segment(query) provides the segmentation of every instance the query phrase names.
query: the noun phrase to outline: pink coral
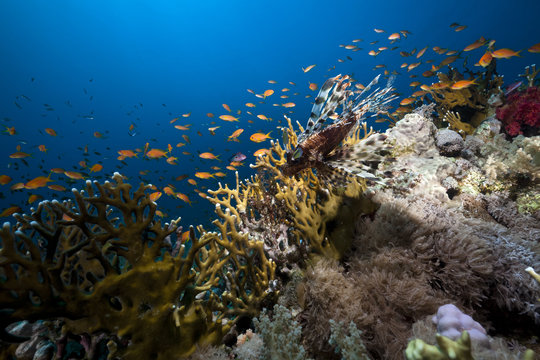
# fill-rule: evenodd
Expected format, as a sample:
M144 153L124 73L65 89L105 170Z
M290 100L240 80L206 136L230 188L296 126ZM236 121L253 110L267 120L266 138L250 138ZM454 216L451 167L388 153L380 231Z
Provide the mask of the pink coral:
M529 87L525 92L516 92L510 95L506 100L506 104L496 110L497 118L503 122L505 130L510 136L516 136L520 134L531 135L535 135L540 128L540 88L536 87Z

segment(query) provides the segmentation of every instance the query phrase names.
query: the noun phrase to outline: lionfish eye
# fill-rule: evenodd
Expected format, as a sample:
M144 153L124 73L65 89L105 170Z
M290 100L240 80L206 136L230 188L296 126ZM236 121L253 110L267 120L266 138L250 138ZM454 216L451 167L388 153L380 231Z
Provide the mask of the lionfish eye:
M295 149L294 153L292 155L292 159L295 160L299 159L303 154L303 152L301 148L299 147L296 149Z

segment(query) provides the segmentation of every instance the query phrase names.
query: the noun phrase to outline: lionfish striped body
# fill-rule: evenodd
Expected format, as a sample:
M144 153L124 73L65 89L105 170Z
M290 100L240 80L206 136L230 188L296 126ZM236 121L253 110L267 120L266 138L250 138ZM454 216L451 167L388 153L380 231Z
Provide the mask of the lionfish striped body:
M339 76L327 80L323 85L316 99L305 131L299 135L297 147L292 151L287 153L287 163L281 167L283 174L291 177L303 169L314 168L323 176L338 171L359 176L370 179L377 179L369 172L369 167L362 163L362 160L373 162L383 158L376 153L387 146L376 146L376 144L384 142L385 136L381 134L375 134L360 142L352 148L338 147L342 142L361 121L365 118L365 114L369 112L377 113L385 109L386 104L395 98L391 93L391 78L384 89L377 89L365 98L361 97L372 88L378 81L379 75L359 94L349 89L351 82L348 76L343 77ZM324 127L327 119L333 119L333 123ZM344 107L341 113L337 115L336 110L340 106Z

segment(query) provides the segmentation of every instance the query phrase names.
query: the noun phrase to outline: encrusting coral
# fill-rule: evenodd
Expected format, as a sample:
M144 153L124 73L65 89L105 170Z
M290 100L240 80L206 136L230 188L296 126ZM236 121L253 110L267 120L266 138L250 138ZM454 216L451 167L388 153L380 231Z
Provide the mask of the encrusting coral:
M63 331L75 334L104 333L115 336L108 343L109 355L130 359L150 358L165 359L191 354L197 344L219 343L224 335L240 317L257 315L260 302L269 295L276 265L264 255L262 242L250 240L247 234L236 231L234 216L218 207L216 211L221 220L214 221L219 232L208 232L199 226L199 238L191 227L189 242L172 244L169 236L177 230L178 219L165 227L153 218L157 207L146 192L149 186L141 184L134 192L120 174L115 174L111 183L86 182L86 191L73 191L76 205L70 202L44 201L29 215L16 215L17 223L14 229L6 222L1 229L0 272L3 287L0 293L3 339L10 341L18 340L5 331L6 325L22 320L62 319L65 323Z

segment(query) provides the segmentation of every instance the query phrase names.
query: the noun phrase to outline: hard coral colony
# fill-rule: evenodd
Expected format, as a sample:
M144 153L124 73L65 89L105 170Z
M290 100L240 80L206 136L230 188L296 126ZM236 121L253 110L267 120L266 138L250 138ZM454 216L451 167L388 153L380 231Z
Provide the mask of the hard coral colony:
M134 359L219 358L348 359L450 359L533 358L540 350L535 336L540 332L540 284L534 271L540 269L540 135L540 93L532 73L525 90L501 91L502 80L495 72L496 61L492 59L475 74L476 81L466 80L456 68L437 73L439 82L427 87L416 107L390 113L389 103L396 98L390 76L386 87L375 89L379 76L361 91L349 75L330 78L321 87L305 129L299 124L299 136L288 116L282 143L273 140L252 166L258 173L242 182L236 171L236 186L222 185L204 195L215 207L214 232L199 226L183 232L178 219L163 224L156 218L158 191L143 182L136 190L118 173L105 183L87 181L84 191L73 190L74 201L43 201L29 214L14 213L16 224L5 223L0 231L0 263L1 355L5 358L85 358ZM384 133L375 133L365 122L367 112L393 123ZM147 157L162 158L172 151L168 150L143 151ZM392 42L409 35L407 30L389 35ZM488 47L496 59L506 53ZM214 176L208 172L196 172L200 179ZM201 153L203 159L215 160L213 153ZM221 115L223 121L239 120L231 115ZM485 38L469 49L485 46ZM433 73L452 63L455 59L440 65ZM428 48L414 55L420 59ZM465 26L452 24L457 32ZM260 98L273 96L268 90Z

